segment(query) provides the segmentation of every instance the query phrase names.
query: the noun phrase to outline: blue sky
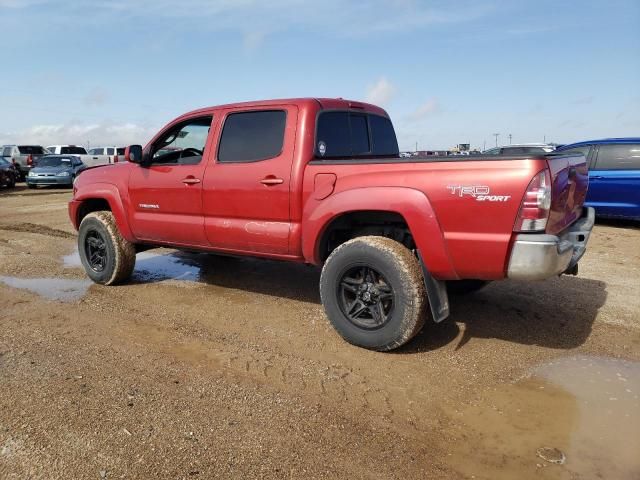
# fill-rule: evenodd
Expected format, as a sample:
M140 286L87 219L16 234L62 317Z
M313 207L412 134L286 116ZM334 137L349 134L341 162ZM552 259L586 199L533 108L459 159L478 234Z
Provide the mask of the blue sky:
M103 0L98 2L71 0L0 0L0 57L3 66L0 82L0 142L110 144L145 143L156 130L179 114L198 107L245 100L304 96L337 97L366 100L385 106L394 121L402 149L446 148L466 141L477 147L494 145L493 133L500 132L499 143L531 142L546 140L561 143L606 136L640 136L640 1L454 1L370 0L353 1L251 0Z

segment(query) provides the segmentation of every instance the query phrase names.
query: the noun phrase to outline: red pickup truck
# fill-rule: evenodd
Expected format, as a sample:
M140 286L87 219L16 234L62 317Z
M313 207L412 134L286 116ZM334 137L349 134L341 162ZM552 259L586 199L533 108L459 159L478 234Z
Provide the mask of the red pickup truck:
M588 185L588 170L583 155L428 157L400 158L394 128L385 110L373 105L340 99L287 99L234 104L205 108L184 114L167 125L145 146L129 145L124 155L128 162L86 169L76 180L68 213L78 233L80 257L90 279L105 286L126 281L133 272L136 251L156 246L302 262L322 267L320 286L322 302L330 322L346 341L369 349L390 350L406 343L420 330L429 309L435 322L449 316L448 289L475 290L489 281L508 278L538 280L566 273L575 274L594 222L594 211L583 207Z

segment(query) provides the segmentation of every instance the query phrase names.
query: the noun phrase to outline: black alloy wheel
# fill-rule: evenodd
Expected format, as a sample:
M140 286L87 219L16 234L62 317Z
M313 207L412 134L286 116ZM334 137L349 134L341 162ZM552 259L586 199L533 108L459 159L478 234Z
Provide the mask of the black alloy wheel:
M343 274L338 285L338 297L340 301L340 308L349 321L360 328L369 329L376 329L384 326L392 315L395 303L395 295L393 289L383 275L371 266L363 265L348 267Z
M98 273L104 271L107 265L108 255L106 242L104 236L98 230L90 230L86 235L84 245L86 257L89 265L92 270Z

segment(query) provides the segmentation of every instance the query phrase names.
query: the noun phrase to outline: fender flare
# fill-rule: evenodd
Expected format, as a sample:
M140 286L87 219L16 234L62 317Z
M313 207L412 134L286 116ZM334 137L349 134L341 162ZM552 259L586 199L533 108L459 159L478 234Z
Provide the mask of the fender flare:
M341 215L352 212L371 210L387 211L399 214L404 218L408 225L421 256L425 267L435 278L446 279L458 279L448 251L438 219L427 196L421 191L406 187L364 187L342 191L319 202L309 201L303 213L302 249L304 258L307 262L318 265L322 263L320 258L319 245L323 234L332 221Z
M122 236L127 240L132 243L137 241L130 227L123 202L118 189L115 185L107 183L90 183L90 189L85 190L79 189L74 196L74 201L80 204L85 201L96 199L104 200L108 203L116 221L117 226Z

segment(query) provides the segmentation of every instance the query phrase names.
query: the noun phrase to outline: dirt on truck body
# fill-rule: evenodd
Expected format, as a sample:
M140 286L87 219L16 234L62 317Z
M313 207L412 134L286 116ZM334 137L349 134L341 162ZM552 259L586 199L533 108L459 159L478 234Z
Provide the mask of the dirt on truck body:
M66 208L71 192L56 190L18 190L0 195L0 478L378 478L511 479L638 478L640 363L640 229L628 226L596 224L579 277L565 276L542 282L507 281L494 283L477 293L455 298L449 320L439 324L428 323L412 342L389 355L354 347L341 340L325 318L318 293L319 269L299 264L219 256L162 249L139 253L130 284L110 288L88 282L80 263Z

